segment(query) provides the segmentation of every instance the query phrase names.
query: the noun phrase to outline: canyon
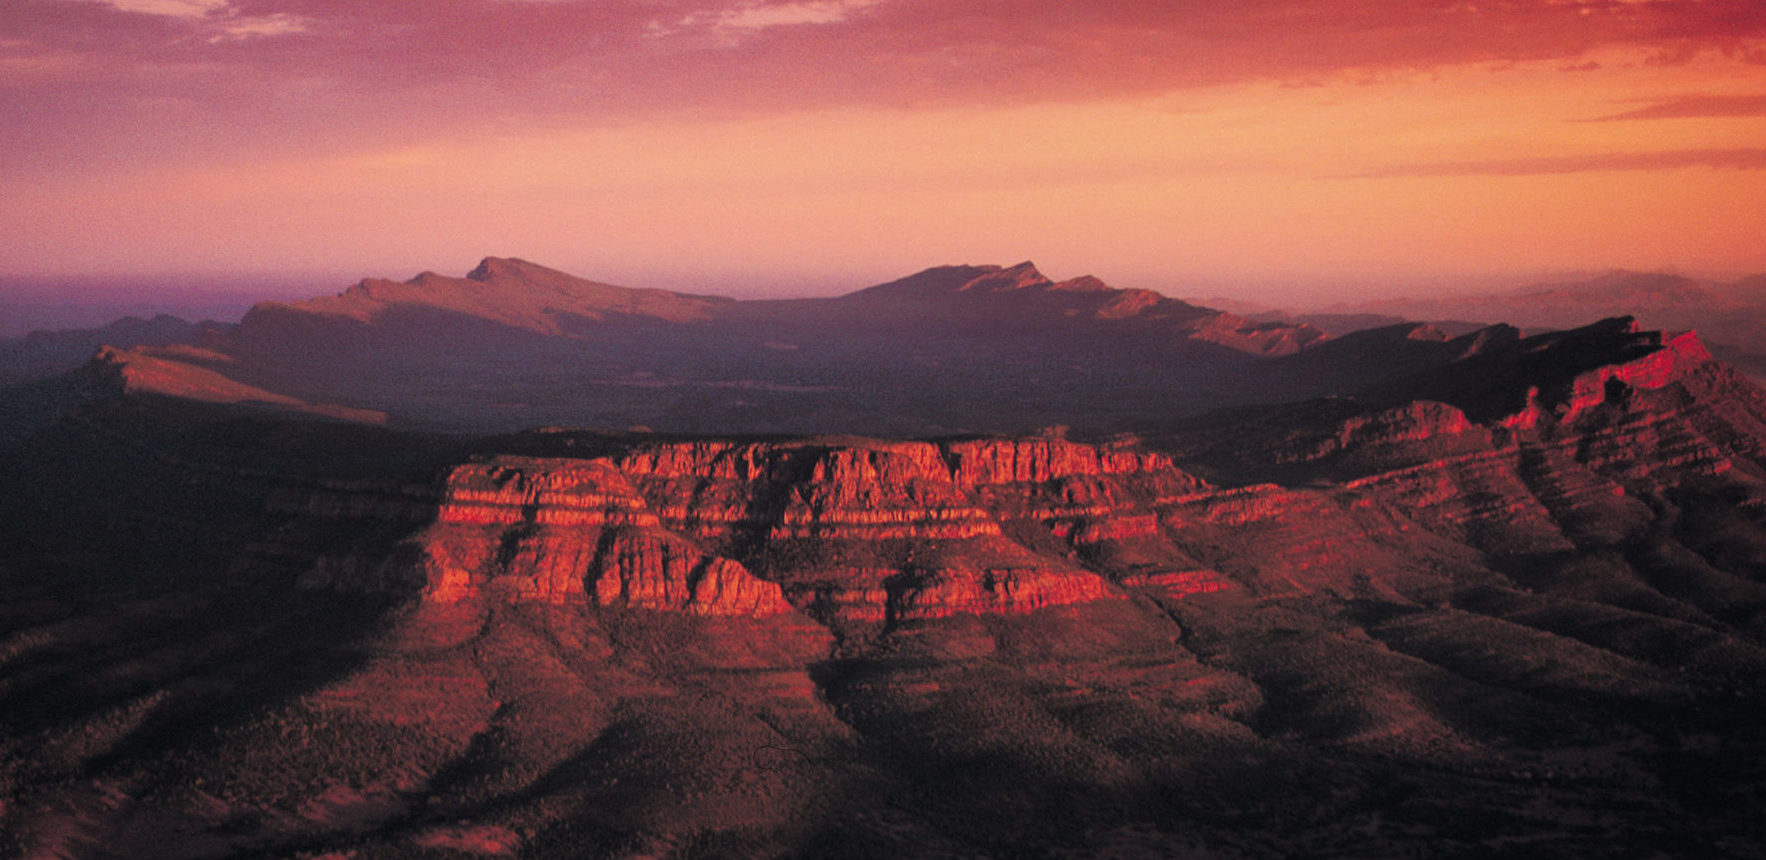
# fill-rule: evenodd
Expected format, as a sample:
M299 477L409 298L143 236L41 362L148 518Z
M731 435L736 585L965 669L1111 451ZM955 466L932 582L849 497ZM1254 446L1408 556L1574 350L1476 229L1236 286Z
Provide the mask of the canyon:
M1653 332L1624 317L1532 336L1502 325L1460 334L1410 323L1328 338L1311 328L1258 324L1087 279L1053 283L1029 267L946 267L790 313L712 298L608 288L494 258L466 278L367 283L305 306L262 307L229 332L96 355L81 371L4 390L0 463L0 834L9 853L64 857L843 856L1441 856L1637 854L1748 856L1760 844L1766 753L1766 394L1688 333ZM746 313L751 343L695 377L714 398L772 390L709 384L829 368L730 428L704 433L728 403L677 399L677 387L628 385L606 422L416 421L428 391L393 396L391 383L493 355L625 361L678 373L707 353L664 349L682 325L712 351ZM834 375L847 359L883 349L879 366L924 372L878 388ZM397 327L425 330L445 313L459 337L427 352ZM483 286L520 277L522 301L484 305ZM816 324L855 338L811 341L810 312L852 307ZM499 391L476 389L437 414L465 416ZM1013 346L1029 332L1071 332L1074 340ZM1025 379L1061 354L1074 365ZM345 366L361 379L313 376Z

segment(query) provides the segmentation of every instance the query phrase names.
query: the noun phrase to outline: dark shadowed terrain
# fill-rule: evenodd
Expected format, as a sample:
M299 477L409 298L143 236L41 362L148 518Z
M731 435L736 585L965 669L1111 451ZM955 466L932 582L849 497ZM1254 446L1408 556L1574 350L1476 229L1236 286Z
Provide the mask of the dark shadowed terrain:
M1307 323L1334 335L1366 328L1417 320L1432 321L1455 334L1490 323L1503 322L1533 330L1573 328L1618 311L1633 315L1646 327L1676 330L1696 329L1712 353L1758 379L1766 377L1766 276L1757 275L1731 280L1700 278L1675 273L1616 271L1590 277L1532 284L1506 292L1462 294L1444 293L1432 296L1345 303L1313 312L1262 311L1245 315L1266 322Z
M239 325L174 344L107 350L76 372L0 389L0 853L47 857L825 857L1762 856L1766 774L1766 395L1690 334L1663 334L1621 317L1534 336L1506 326L1450 331L1409 322L1327 338L1314 327L1263 324L1086 279L1053 283L1026 267L945 267L834 300L757 303L608 287L515 261L488 260L469 277L364 283L335 298L257 308Z
M203 335L205 327L219 329L222 325L213 323L194 324L170 315L160 314L151 318L125 317L101 327L85 329L36 330L14 338L0 339L0 385L9 385L57 376L82 366L102 347L163 346L190 341Z
M1053 283L1030 266L947 266L833 299L742 301L598 284L523 261L489 258L463 279L425 273L405 282L366 280L336 296L294 304L260 303L236 326L175 346L120 350L112 357L132 388L222 402L270 402L327 414L375 412L392 426L500 432L547 425L647 428L673 432L851 432L884 435L1029 431L1051 423L1115 430L1248 399L1243 384L1266 357L1294 352L1322 336L1306 325L1256 323L1140 290L1116 290L1088 277Z

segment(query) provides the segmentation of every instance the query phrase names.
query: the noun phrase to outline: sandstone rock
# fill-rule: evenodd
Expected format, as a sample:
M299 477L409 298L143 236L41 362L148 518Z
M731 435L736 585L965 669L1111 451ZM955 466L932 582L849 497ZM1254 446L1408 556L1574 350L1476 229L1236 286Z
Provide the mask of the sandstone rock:
M1168 565L1190 561L1162 538L1157 506L1164 500L1207 491L1207 484L1175 468L1168 457L1122 442L1097 447L1054 439L989 439L942 443L813 439L772 443L678 442L636 444L589 458L489 456L455 467L428 496L434 520L410 541L416 559L403 572L355 560L320 560L305 581L315 586L368 587L377 576L390 588L417 580L429 600L441 602L486 598L598 604L712 615L772 615L799 607L868 623L982 612L1021 612L1115 596L1106 580L1067 557L1080 550ZM389 495L403 505L425 502L422 492L363 486L288 491L281 508L307 516L352 518L380 511ZM1004 536L1006 525L1044 549L1035 551Z
M792 611L777 584L760 580L734 561L705 554L685 540L651 531L620 529L606 533L590 568L595 600L599 605L688 612L703 615L732 615L762 617Z

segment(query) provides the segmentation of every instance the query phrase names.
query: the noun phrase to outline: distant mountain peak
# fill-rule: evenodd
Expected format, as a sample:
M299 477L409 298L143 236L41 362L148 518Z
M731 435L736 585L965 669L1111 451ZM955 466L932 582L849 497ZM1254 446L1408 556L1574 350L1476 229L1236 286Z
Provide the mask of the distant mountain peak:
M963 264L932 267L906 277L849 293L848 297L870 299L890 297L924 298L949 295L963 290L972 282L1004 271L1001 266L993 265L976 266Z
M1046 288L1052 284L1051 280L1045 276L1028 260L1013 266L986 273L971 280L957 289L961 292L1006 292L1027 289Z
M1592 284L1601 286L1614 285L1640 285L1683 286L1695 284L1696 280L1683 274L1663 271L1642 271L1623 269L1612 269L1593 279Z
M404 282L408 285L422 287L431 287L450 283L454 280L433 271L426 270Z
M932 298L961 294L980 295L1028 292L1109 292L1115 289L1095 277L1088 275L1057 283L1045 275L1029 260L1011 266L985 265L950 265L931 268L904 278L856 292L854 296L880 297L884 296Z
M563 272L518 258L503 258L487 256L471 271L465 277L469 280L484 283L513 279L530 279L536 277L553 278L566 277L575 278Z
M1079 277L1060 282L1050 285L1049 289L1070 292L1100 292L1114 289L1100 279L1090 275L1084 275ZM1142 290L1128 290L1128 292L1150 292Z
M1015 265L987 272L976 277L959 287L958 292L998 292L1037 291L1083 293L1090 292L1120 292L1094 276L1085 275L1057 283L1039 271L1033 262L1026 261Z
M901 279L848 294L840 299L899 314L977 314L990 319L1006 317L1102 321L1162 326L1180 337L1217 344L1237 351L1268 356L1295 352L1325 338L1315 327L1282 323L1257 323L1212 309L1193 305L1149 290L1115 288L1091 274L1057 282L1040 272L1033 262L1026 261L1010 266L938 266Z
M292 303L266 302L254 307L243 320L248 330L262 322L266 313L301 313L343 317L365 322L376 319L391 308L421 308L553 335L565 334L564 319L599 320L611 315L637 316L679 322L698 321L707 318L710 307L731 301L716 297L690 295L654 289L634 289L596 282L517 258L484 257L465 277L451 277L427 270L403 282L377 278L364 279L337 296Z

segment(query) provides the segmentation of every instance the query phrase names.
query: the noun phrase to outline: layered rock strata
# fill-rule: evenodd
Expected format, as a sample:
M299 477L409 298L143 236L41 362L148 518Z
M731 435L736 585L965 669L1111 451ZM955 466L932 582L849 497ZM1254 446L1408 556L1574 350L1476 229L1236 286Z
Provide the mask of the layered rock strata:
M1726 482L1744 497L1757 494L1762 470L1758 437L1766 422L1766 405L1758 390L1712 358L1692 332L1669 336L1643 331L1630 319L1615 319L1580 330L1517 341L1508 352L1483 354L1454 373L1432 372L1426 392L1442 398L1360 411L1322 422L1278 416L1270 423L1294 428L1265 435L1257 452L1239 456L1331 476L1345 489L1396 510L1435 533L1490 553L1517 556L1622 544L1648 531L1664 494L1680 486ZM1519 404L1511 411L1488 411L1477 421L1468 412L1504 402Z
M309 585L352 588L418 588L427 600L446 603L485 597L679 611L703 615L766 616L801 609L845 623L882 624L962 613L1013 613L1124 596L1109 580L1133 573L1131 584L1180 595L1225 587L1160 533L1159 511L1213 489L1174 466L1169 457L1126 443L1097 446L1052 439L893 442L845 438L757 443L702 441L630 445L583 457L485 456L450 470L434 491L432 520L408 541L404 565L322 557L304 577ZM281 492L282 509L309 517L348 518L385 508L383 487L353 499L344 486Z

